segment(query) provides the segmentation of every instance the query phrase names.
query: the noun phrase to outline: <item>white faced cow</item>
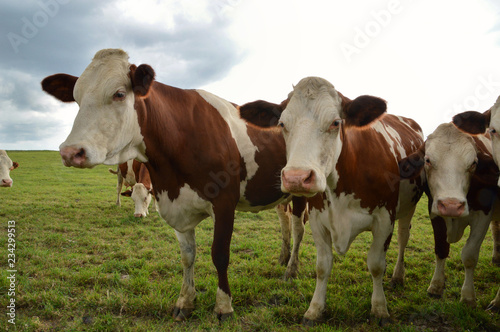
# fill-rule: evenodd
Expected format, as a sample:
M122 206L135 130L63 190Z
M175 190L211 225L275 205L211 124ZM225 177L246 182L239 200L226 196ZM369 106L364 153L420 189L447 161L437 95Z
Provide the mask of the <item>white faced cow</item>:
M70 134L59 148L65 166L90 167L100 164L115 165L134 159L145 163L150 175L160 215L176 232L180 245L183 268L183 285L173 313L175 320L184 320L193 312L196 293L194 285L195 239L195 226L209 215L214 219L214 237L212 245L212 260L216 268L219 280L214 309L221 320L232 315L233 311L227 272L235 209L255 212L273 207L291 199L279 190L279 172L286 162L285 147L280 131L276 128L261 129L244 121L233 104L204 90L184 90L165 85L154 80L154 70L148 65L143 64L137 67L128 63L128 56L123 50L109 49L99 51L80 77L62 74L46 77L42 83L42 89L65 102L76 101L80 107ZM294 199L294 208L305 210L305 200Z
M465 269L465 277L461 292L461 302L473 306L477 305L473 281L474 270L477 264L480 248L491 221L496 203L497 193L498 169L492 158L490 140L484 135L470 135L460 130L450 122L440 125L427 139L424 145L416 152L400 163L401 175L410 177L416 174L420 174L423 166L425 172L427 187L426 192L429 199L429 212L434 232L435 243L436 265L433 277L427 291L432 296L441 297L443 293L445 284L445 263L449 253L450 243L455 243L461 239L467 226L470 226L470 234L461 252L461 256Z
M363 231L372 231L373 241L368 253L367 264L373 280L372 306L371 313L378 318L389 318L382 282L385 269L385 256L392 234L395 220L400 218L398 236L400 252L394 278L403 278L403 252L408 240L410 223L416 205L422 193L419 181L400 181L398 161L415 151L424 141L420 127L413 120L386 114L386 101L376 97L364 96L351 100L343 96L326 80L315 77L308 77L300 81L294 88L287 106L281 116L280 123L285 138L287 154L287 163L281 174L282 190L295 195L313 197L308 200L310 207L310 223L317 251L317 272L316 288L310 305L304 317L304 323L309 324L319 319L325 307L327 281L332 269L332 245L340 255L345 254L355 237Z
M149 207L152 197L152 186L150 176L146 166L142 163L135 160L130 160L125 163L118 165L117 171L109 169L110 172L117 175L117 198L116 205L121 206L120 196L124 196L131 197L134 202L135 209L134 214L135 217L147 217ZM122 188L123 186L132 188L121 193Z
M13 183L13 181L10 176L10 171L11 171L15 169L20 165L16 162L12 162L12 161L8 156L5 150L0 150L0 187L12 187Z
M500 97L498 97L497 101L491 109L483 113L472 111L461 113L454 116L453 123L462 130L470 134L477 135L481 135L488 131L491 140L493 157L498 167L500 159ZM498 213L498 211L495 211L491 227L494 243L492 262L500 267L500 223ZM487 309L493 311L500 311L500 289L499 289L495 298L492 300ZM500 178L499 180L499 187L500 185Z

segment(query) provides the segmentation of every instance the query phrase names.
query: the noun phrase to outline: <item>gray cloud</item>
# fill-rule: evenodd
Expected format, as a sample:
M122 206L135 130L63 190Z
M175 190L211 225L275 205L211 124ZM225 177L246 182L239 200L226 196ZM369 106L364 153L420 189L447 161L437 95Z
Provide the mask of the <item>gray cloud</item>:
M3 46L0 50L0 67L2 74L0 81L0 145L18 141L39 142L41 138L48 138L58 127L58 120L49 116L56 104L51 104L40 88L40 81L46 76L61 72L78 75L83 71L97 51L103 48L121 48L128 52L132 62L143 62L151 64L157 73L158 80L173 86L195 88L223 77L237 63L242 59L242 55L228 34L229 18L222 14L224 0L205 8L209 19L199 20L188 17L189 13L174 7L165 9L167 13L172 8L171 24L153 23L120 10L121 0L106 2L95 0L80 1L62 0L14 1L0 0L0 39ZM178 2L169 6L179 6Z

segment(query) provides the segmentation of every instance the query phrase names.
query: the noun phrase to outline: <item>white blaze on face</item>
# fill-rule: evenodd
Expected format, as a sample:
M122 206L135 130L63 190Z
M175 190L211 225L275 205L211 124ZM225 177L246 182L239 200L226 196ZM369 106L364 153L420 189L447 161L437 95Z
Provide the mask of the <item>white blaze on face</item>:
M65 142L61 144L60 149L71 147L84 150L87 159L83 167L91 167L102 163L110 165L123 163L131 159L137 158L141 161L146 161L143 139L138 122L137 114L134 108L134 97L129 76L129 67L128 56L123 50L102 50L97 52L93 60L78 79L74 88L74 97L80 108L70 133Z
M341 149L341 142L339 138L339 132L341 113L341 99L331 83L323 79L314 77L309 77L300 81L294 89L290 101L281 116L280 120L286 144L287 154L287 163L282 172L282 191L291 193L308 195L324 191L329 177L333 174L334 180L338 180L335 169L335 164Z
M135 206L135 210L134 215L136 217L146 217L148 213L148 209L151 201L152 196L149 190L141 183L136 183L132 188L132 192L131 197L134 202Z
M500 166L500 95L491 110L491 116L489 128L492 144L493 158L496 164ZM500 177L498 184L500 187Z
M476 147L472 138L459 130L452 123L447 123L439 126L428 138L425 145L425 169L428 183L433 199L432 213L446 217L464 217L468 215L468 206L466 198L469 188L472 174L474 173L478 161Z
M13 168L13 163L12 161L4 150L0 150L0 187L11 187L13 183L13 181L10 176L10 172Z

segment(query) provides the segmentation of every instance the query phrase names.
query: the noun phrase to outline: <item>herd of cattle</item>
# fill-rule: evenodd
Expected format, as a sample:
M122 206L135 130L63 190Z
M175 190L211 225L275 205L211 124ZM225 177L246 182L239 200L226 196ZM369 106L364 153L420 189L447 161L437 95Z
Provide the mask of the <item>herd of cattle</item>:
M304 231L304 219L307 213L317 251L316 288L303 322L309 324L319 320L325 309L327 282L332 269L333 249L341 255L347 252L352 242L361 232L371 231L374 236L366 259L373 283L371 314L378 318L389 318L382 282L386 266L385 257L397 219L399 252L391 282L402 284L404 279L404 251L409 238L410 224L417 204L424 191L427 195L435 242L436 266L428 291L429 295L442 296L445 284L444 268L451 244L461 239L466 227L470 225L470 234L460 254L466 271L460 301L472 306L476 305L473 277L483 239L491 224L494 242L493 262L500 265L499 167L500 151L500 100L486 113L466 112L455 116L452 122L440 125L425 141L421 128L411 119L388 114L385 100L371 96L361 96L352 100L342 95L329 81L316 77L308 77L301 80L282 104L258 101L238 106L205 91L178 89L155 81L155 71L148 65L132 66L123 50L108 49L99 51L80 77L63 74L52 75L42 81L43 90L64 102L76 101L80 108L70 134L59 148L64 165L85 168L100 164L119 165L117 170L109 170L118 176L117 202L120 206L120 195L130 195L135 201L135 217L146 216L152 195L159 215L174 229L180 245L183 268L183 285L172 316L177 320L187 319L194 309L196 293L194 284L195 226L210 215L214 222L212 257L218 276L215 312L222 321L233 314L232 301L227 272L235 210L256 212L276 207L281 224L284 242L280 260L288 265L286 277L297 276L298 250ZM8 171L17 167L2 150L0 157L2 186L12 186ZM488 309L500 310L500 290ZM290 253L290 226L293 233L293 248ZM123 183L133 189L121 194Z

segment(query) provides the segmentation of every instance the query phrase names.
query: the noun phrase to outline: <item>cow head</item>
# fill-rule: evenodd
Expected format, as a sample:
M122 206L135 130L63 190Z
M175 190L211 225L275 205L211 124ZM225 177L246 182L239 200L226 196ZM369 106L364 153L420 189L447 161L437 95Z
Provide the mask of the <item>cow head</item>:
M312 196L319 192L325 191L328 182L338 180L336 173L335 166L342 148L342 126L362 127L367 125L386 111L386 103L382 99L369 96L361 96L352 101L336 91L333 85L324 79L315 77L309 77L301 80L290 95L288 104L282 114L279 124L282 128L287 150L287 163L281 174L281 190L295 195Z
M492 143L493 157L497 165L500 165L500 95L491 109L483 113L473 111L469 111L458 114L453 117L453 122L457 127L466 132L474 135L483 134L487 131L490 135ZM500 178L498 184L500 187Z
M150 189L147 189L145 185L141 183L138 183L133 186L131 190L128 190L120 194L123 196L131 197L134 202L135 208L134 217L140 218L141 217L146 217L148 213L148 209L152 198L151 191Z
M424 168L429 190L433 200L431 212L442 217L466 217L469 213L467 197L472 179L488 185L492 180L496 181L497 173L492 157L488 152L480 149L472 136L460 130L450 122L440 125L427 139L424 145L416 152L400 161L400 173L403 178L410 178L421 173ZM483 137L483 141L486 148L489 142Z
M18 167L20 165L16 162L12 162L12 161L4 150L0 150L0 187L12 187L13 183L13 181L10 176L10 171Z
M145 147L138 120L137 114L134 108L135 99L146 96L154 79L154 71L149 65L142 65L137 67L129 65L128 56L123 50L108 49L97 52L92 61L79 78L65 74L58 74L47 77L42 82L42 89L63 102L69 102L76 101L80 108L75 120L71 131L65 142L60 145L60 152L65 166L83 167L87 168L100 164L118 164L134 158L146 162Z

